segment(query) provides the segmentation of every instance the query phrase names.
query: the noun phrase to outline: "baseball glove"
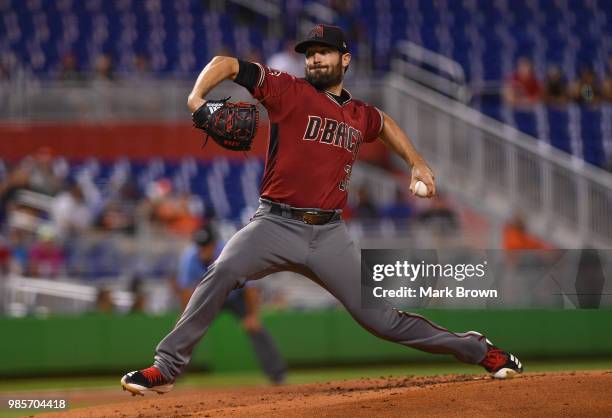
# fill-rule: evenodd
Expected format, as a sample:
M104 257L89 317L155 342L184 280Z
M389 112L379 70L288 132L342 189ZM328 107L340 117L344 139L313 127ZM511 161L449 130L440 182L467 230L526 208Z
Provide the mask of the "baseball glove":
M192 116L194 127L206 131L206 143L210 135L219 145L227 149L235 151L247 151L251 149L252 143L255 136L258 124L259 112L256 105L244 102L228 102L229 97L224 99L207 101L198 109L194 112Z

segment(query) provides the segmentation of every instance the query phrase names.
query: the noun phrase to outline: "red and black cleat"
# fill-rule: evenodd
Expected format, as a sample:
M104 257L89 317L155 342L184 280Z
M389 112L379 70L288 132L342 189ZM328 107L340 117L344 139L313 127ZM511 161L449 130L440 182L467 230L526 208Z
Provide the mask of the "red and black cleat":
M517 357L498 348L492 345L488 345L488 350L484 358L479 365L483 366L490 374L491 372L493 378L500 379L507 379L512 378L523 372L523 368L522 364Z
M140 395L144 396L144 392L155 392L159 394L163 394L169 392L173 387L173 382L166 380L160 371L160 370L155 367L150 367L139 371L133 371L128 373L122 377L121 382L123 389L129 391L133 396Z

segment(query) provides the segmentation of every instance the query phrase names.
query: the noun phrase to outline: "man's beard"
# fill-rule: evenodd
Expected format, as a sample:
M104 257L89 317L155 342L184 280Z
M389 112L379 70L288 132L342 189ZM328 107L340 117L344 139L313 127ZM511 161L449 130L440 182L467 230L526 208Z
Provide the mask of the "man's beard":
M341 83L343 79L344 72L343 71L342 65L340 62L336 65L331 67L331 71L321 72L315 70L311 70L306 66L305 76L306 80L318 90L326 90Z

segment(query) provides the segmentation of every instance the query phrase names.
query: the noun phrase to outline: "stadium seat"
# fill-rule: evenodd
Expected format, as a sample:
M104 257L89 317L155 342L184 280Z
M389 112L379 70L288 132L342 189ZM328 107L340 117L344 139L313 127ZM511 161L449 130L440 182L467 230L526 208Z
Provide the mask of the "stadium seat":
M84 71L92 71L99 53L108 53L114 58L117 74L129 76L133 70L133 55L138 54L148 55L153 73L160 76L193 76L221 47L240 55L253 51L271 54L283 46L276 36L270 36L267 18L253 13L246 13L243 7L229 1L224 9L208 10L210 3L199 0L151 1L124 0L120 1L88 0L36 1L6 0L0 3L0 54L14 54L24 69L41 78L56 78L64 54L72 52ZM396 43L406 39L455 59L462 65L469 82L495 84L507 77L511 60L521 55L533 56L539 70L552 63L561 65L568 78L573 78L580 64L587 63L602 72L609 52L609 42L612 31L612 0L581 1L519 0L504 2L486 0L460 1L451 0L383 1L354 0L354 10L338 16L336 21L351 33L357 29L346 27L356 22L363 30L372 57L375 71L388 71ZM315 2L330 5L326 0L280 0L279 5L286 18L286 32L296 36L298 12L308 3ZM602 141L591 124L592 116L585 113L579 131L585 138L585 150ZM532 115L516 114L516 126L530 134L538 134ZM568 135L556 130L550 141L561 149L569 150ZM501 110L493 104L483 104L479 107L488 115L501 120Z
M562 108L549 107L547 108L548 130L548 136L550 144L559 149L568 153L572 153L571 140L569 132L570 128L569 123L569 116L567 110Z
M538 137L538 133L536 115L534 111L528 110L517 110L513 112L514 123L516 128L525 133L534 137Z
M599 166L603 166L606 161L605 153L603 144L602 113L600 109L581 107L580 112L580 126L583 149L583 156L586 161Z

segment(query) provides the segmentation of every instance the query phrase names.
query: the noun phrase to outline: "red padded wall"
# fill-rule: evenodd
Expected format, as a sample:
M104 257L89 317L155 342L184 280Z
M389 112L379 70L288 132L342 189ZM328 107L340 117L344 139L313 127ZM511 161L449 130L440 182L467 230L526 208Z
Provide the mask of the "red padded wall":
M0 158L7 160L19 159L42 147L50 147L55 154L64 156L70 159L80 159L94 156L103 160L110 160L122 156L137 159L146 159L157 156L167 159L178 159L190 155L204 160L218 156L241 157L242 153L231 152L220 147L211 139L203 149L204 133L193 128L189 123L173 122L146 123L142 122L113 122L111 123L45 123L23 124L0 124ZM360 159L383 165L387 154L384 145L377 142L373 144L365 144L360 149ZM253 149L247 155L264 157L267 147L268 123L264 121L258 130Z

